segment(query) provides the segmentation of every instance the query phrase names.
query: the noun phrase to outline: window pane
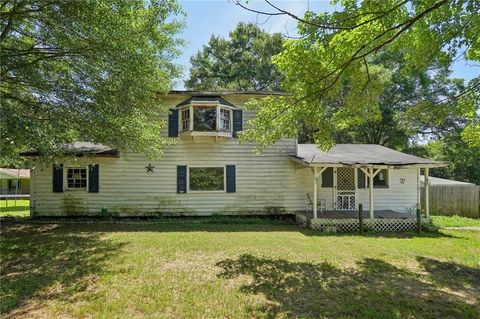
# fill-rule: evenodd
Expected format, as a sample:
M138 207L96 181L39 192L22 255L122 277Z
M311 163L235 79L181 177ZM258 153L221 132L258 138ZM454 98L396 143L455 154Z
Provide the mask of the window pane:
M231 110L225 109L221 109L220 112L220 130L224 131L228 131L232 130L229 128L231 127L230 122L230 114Z
M194 131L216 131L216 108L210 107L202 107L194 106Z
M189 168L189 178L190 190L195 191L199 191L201 190L206 191L219 190L224 191L224 167L215 167L213 168Z
M188 109L182 110L182 114L181 112L182 118L182 129L183 131L187 131L189 130L190 116L190 110Z
M374 187L387 187L388 185L388 170L384 169L383 169L375 176L373 181Z
M67 187L71 189L85 189L87 184L87 172L86 168L68 168L67 171Z

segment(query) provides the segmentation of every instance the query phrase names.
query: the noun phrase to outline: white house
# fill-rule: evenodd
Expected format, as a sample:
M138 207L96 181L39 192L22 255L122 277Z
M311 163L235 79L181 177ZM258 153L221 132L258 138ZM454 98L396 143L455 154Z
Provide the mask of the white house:
M99 215L114 214L119 216L206 215L218 214L245 215L288 214L311 210L315 217L325 211L341 211L354 213L360 203L374 218L374 211L387 210L403 213L409 212L419 203L419 171L424 168L428 177L428 168L444 164L393 151L378 145L338 145L326 153L319 151L315 145L297 144L296 140L285 138L258 155L253 152L254 144L240 142L236 133L247 126L255 112L243 110L244 103L251 98L268 95L261 92L211 92L173 91L164 98L170 109L167 128L161 133L177 139L177 144L165 146L163 158L151 161L141 154L130 153L120 154L115 150L102 145L79 142L64 148L65 157L56 165L36 161L41 154L29 152L23 155L32 157L35 167L32 172L31 185L31 216Z

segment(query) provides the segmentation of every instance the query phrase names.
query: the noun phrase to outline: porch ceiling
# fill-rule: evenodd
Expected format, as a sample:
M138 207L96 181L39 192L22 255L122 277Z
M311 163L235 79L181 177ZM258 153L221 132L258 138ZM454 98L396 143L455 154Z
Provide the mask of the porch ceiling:
M298 144L298 150L297 155L293 156L294 159L308 166L341 166L345 165L352 166L390 166L403 167L407 166L430 167L439 167L446 166L446 163L422 158L396 151L380 145L372 144L338 144L326 152L321 151L315 144Z

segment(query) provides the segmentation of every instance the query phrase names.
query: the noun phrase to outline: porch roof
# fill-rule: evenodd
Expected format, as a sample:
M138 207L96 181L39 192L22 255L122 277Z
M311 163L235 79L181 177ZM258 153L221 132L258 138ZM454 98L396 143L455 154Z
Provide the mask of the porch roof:
M120 156L118 150L112 148L101 144L97 144L89 142L75 142L63 145L60 149L62 154L67 155L73 155L77 156L90 155L102 156L111 157L111 156L116 157ZM20 156L27 156L25 157L34 156L41 156L42 154L37 150L32 150L26 152L20 153Z
M292 157L308 166L333 165L371 166L410 166L437 167L446 166L445 162L434 161L399 152L377 144L338 144L326 152L321 151L315 144L298 144L298 149L297 154Z

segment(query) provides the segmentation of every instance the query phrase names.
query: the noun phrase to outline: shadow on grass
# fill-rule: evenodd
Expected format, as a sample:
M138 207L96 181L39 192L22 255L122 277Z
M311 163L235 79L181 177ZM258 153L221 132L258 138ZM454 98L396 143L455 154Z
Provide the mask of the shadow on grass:
M106 271L103 266L105 261L114 255L121 248L122 244L114 244L100 238L100 234L75 232L57 225L15 225L2 229L1 251L2 263L0 278L1 313L22 312L22 305L32 299L44 302L53 299L67 300L76 294L94 287L97 276Z
M89 223L75 222L75 220L62 219L57 221L66 223L62 225L75 227L75 229L93 232L111 233L112 232L223 232L221 233L230 232L297 232L306 236L329 237L340 237L361 236L363 237L409 239L414 238L462 238L458 236L443 232L423 232L419 234L412 232L386 233L376 232L368 232L361 235L357 232L349 233L323 233L317 230L305 229L293 223L282 221L247 221L235 220L231 222L226 221L218 222L199 221L201 222L175 220L168 222L146 222L142 223L141 221L129 222L122 221L118 222L105 220L102 222L97 222L93 221ZM55 224L55 220L51 220L51 225ZM48 222L48 220L43 220L43 222Z
M226 259L217 263L221 270L219 277L231 279L247 275L253 279L240 288L243 293L262 295L268 300L264 305L246 309L252 317L326 318L480 318L480 282L478 278L480 271L452 263L446 263L422 257L418 260L428 274L422 276L418 273L403 269L377 259L365 259L352 268L340 268L327 262L316 264L258 257L247 254L235 259Z

